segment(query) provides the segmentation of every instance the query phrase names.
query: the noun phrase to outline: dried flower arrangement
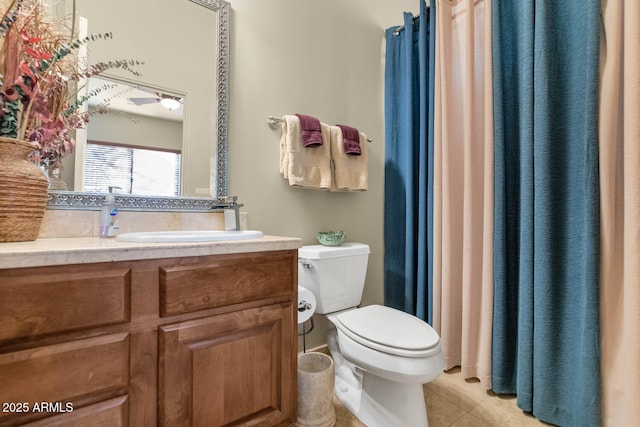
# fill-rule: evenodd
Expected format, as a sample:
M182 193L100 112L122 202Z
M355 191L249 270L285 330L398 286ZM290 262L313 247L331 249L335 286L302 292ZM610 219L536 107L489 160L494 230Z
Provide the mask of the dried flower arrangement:
M0 0L5 11L0 22L0 136L30 141L38 145L31 157L41 165L49 167L60 167L61 159L72 152L74 147L73 131L86 125L91 115L107 111L108 101L84 112L81 108L85 102L106 88L101 87L79 98L77 96L82 80L99 74L109 69L122 69L136 76L140 75L135 69L142 62L126 59L99 63L80 70L76 54L79 48L91 42L112 39L111 33L93 35L80 39L75 38L73 26L65 25L65 20L51 16L42 0Z

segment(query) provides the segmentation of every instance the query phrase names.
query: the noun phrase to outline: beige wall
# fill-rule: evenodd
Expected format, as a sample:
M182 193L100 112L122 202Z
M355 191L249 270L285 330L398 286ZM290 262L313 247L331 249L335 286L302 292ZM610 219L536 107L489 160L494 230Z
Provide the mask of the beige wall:
M390 26L402 24L402 11L418 12L418 0L391 1L387 0L231 0L232 45L231 54L230 165L230 194L238 195L249 215L249 228L259 229L267 234L300 237L304 244L315 244L315 233L320 230L341 229L347 233L347 241L365 242L371 246L371 251L363 304L382 303L383 299L384 105L384 29ZM335 193L291 188L280 175L278 168L280 131L271 130L267 124L267 115L280 116L297 112L313 115L330 124L341 123L357 127L373 139L369 153L369 191L362 193ZM326 320L316 315L316 330L307 337L307 348L325 343Z

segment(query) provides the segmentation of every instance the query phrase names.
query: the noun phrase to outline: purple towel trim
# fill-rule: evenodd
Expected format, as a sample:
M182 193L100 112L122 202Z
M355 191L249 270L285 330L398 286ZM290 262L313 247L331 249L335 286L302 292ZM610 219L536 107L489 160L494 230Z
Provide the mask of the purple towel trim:
M341 129L343 136L343 140L345 154L361 156L360 137L358 129L351 127L339 124L335 126L337 126Z
M306 147L310 147L319 146L323 144L320 121L314 117L302 114L296 114L300 121L301 128L303 141L303 145Z

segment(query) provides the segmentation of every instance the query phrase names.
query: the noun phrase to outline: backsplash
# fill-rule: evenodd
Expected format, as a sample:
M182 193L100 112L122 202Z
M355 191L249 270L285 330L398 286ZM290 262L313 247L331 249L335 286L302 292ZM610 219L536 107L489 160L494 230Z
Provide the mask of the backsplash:
M121 210L119 214L119 221L120 233L130 232L153 231L191 230L224 230L224 212L146 212ZM100 219L101 212L97 210L75 210L47 209L37 238L95 237L99 237ZM241 229L247 229L248 217L247 212L240 212L240 223Z

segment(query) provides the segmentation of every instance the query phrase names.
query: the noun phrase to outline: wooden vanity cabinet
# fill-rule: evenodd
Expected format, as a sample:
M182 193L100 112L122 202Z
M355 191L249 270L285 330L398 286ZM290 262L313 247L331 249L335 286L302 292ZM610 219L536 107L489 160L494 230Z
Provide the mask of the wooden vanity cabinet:
M297 353L297 250L283 250L248 253L0 270L0 404L0 425L67 426L154 426L293 425L296 419L297 403L296 357Z

